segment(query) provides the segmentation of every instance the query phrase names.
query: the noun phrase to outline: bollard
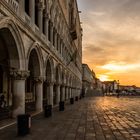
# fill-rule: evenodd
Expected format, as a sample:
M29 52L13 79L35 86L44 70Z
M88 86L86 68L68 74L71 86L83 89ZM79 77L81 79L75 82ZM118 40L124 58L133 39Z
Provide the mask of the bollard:
M44 113L45 117L49 117L52 116L52 105L46 105L44 108Z
M78 101L78 96L76 96L75 99L75 101Z
M74 104L74 98L70 98L70 104Z
M64 111L65 107L64 109L65 104L64 106L64 101L60 101L59 104L59 111Z
M21 114L23 115L18 115L17 118L17 132L19 136L23 136L29 134L30 133L31 123L31 116L28 114Z

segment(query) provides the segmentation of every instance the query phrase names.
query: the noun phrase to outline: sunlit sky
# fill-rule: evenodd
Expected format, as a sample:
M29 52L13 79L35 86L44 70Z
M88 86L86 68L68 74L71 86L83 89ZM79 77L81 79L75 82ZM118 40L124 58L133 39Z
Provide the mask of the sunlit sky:
M78 6L80 11L83 11L80 15L83 29L83 63L87 63L90 68L94 70L98 78L102 80L119 80L121 84L126 85L135 85L140 86L140 73L139 75L140 69L140 0L78 0Z

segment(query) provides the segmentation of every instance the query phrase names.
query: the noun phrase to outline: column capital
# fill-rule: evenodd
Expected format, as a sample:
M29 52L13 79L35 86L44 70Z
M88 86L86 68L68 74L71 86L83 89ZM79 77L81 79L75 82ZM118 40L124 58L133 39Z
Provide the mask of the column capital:
M47 11L43 12L43 17L47 20L49 20L49 16L47 12L45 12Z
M50 81L46 81L47 85L52 86L54 85L54 82Z
M38 2L38 3L37 7L38 5L38 10L43 11L44 7L43 2Z
M29 71L19 70L11 70L10 72L10 76L15 79L18 80L25 80L30 74L30 72Z
M65 87L67 85L64 83L62 83L62 86Z
M43 81L43 77L39 76L40 77L36 77L32 78L34 79L34 82L38 83L42 83Z
M62 85L61 84L57 82L55 84L58 86Z
M50 25L53 29L53 23L54 22L50 21Z

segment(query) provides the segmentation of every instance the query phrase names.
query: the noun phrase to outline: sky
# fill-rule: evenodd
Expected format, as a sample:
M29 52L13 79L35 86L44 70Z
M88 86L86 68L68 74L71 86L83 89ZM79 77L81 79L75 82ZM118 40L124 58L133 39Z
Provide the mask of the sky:
M91 69L93 69L99 79L103 81L108 80L119 80L121 85L133 85L140 86L140 28L140 0L78 0L78 7L81 12L80 16L82 24L83 32L83 63L88 64Z

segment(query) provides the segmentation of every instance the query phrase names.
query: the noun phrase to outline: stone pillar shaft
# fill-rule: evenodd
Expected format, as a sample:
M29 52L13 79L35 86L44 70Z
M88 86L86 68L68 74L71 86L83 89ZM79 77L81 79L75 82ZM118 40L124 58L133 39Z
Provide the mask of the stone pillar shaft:
M14 119L17 115L21 114L24 114L25 112L25 80L22 80L14 79L13 84L13 115Z
M43 85L42 81L38 81L35 83L35 87L36 101L36 110L41 112L42 110L43 112Z
M42 32L42 23L43 25L42 20L43 22L42 18L43 18L42 14L42 10L40 8L38 11L38 25L41 32Z
M35 0L29 0L29 13L31 17L32 22L35 23Z
M48 104L53 106L53 84L49 84L48 87L48 93L49 95Z
M65 87L63 85L62 90L62 101L65 101Z
M51 23L50 29L51 27L50 32L50 40L52 44L53 42L53 24Z
M42 33L43 25L43 7L42 2L39 2L38 5L38 22L37 20L39 28Z
M48 21L49 23L48 18L46 15L44 18L44 33L47 37L48 40Z
M59 104L60 100L60 85L57 85L56 87L57 95L56 93L57 97L57 104Z
M20 114L24 114L25 112L25 80L28 75L29 77L29 72L27 71L12 71L11 70L10 75L13 81L13 115L12 113L13 117L15 117Z

